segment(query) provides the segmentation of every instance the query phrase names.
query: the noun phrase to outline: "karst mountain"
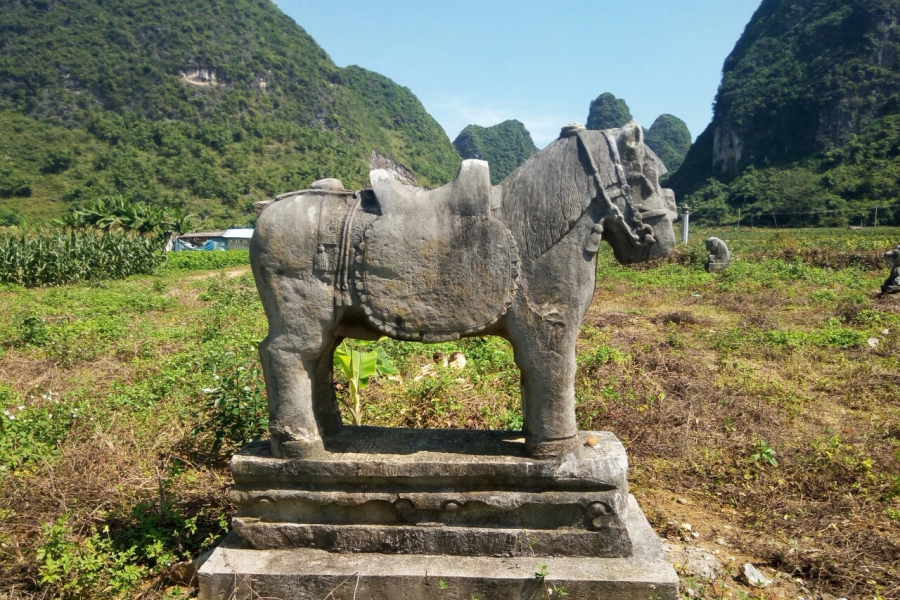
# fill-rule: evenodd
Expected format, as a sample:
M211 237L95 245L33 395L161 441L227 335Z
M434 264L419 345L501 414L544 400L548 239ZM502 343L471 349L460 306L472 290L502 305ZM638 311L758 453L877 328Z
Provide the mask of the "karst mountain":
M495 186L532 155L538 151L530 134L522 123L516 120L508 120L488 128L471 124L462 130L453 143L462 158L486 160L490 166L491 181Z
M680 169L667 180L682 200L689 202L709 221L732 221L741 214L756 214L758 225L873 223L877 215L881 223L900 222L900 207L894 206L900 191L900 5L897 0L763 0L724 64L722 81L716 98L712 122L694 144Z

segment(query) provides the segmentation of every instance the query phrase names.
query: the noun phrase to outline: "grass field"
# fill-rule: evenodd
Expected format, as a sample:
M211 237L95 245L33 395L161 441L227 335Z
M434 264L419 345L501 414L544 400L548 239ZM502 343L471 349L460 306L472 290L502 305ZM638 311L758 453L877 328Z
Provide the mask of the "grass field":
M727 571L714 583L683 575L684 597L815 598L818 591L851 598L900 598L900 297L874 298L888 272L879 255L900 242L900 228L872 230L697 231L694 242L655 264L619 267L605 246L599 258L597 292L580 334L575 405L581 428L614 431L628 447L632 489L660 535L678 543L685 521L701 536L691 542L715 552ZM0 598L182 598L195 590L175 583L183 565L229 530L228 458L243 442L266 435L265 391L255 351L267 325L247 266L200 272L183 266L125 280L46 288L0 287ZM506 341L487 338L435 345L381 341L401 372L399 380L376 378L363 391L366 424L409 427L519 428L518 372ZM724 274L705 273L703 236L725 238L737 260ZM731 577L746 559L762 567L776 583L762 591L741 587ZM444 368L432 355L459 351L468 359L464 369Z

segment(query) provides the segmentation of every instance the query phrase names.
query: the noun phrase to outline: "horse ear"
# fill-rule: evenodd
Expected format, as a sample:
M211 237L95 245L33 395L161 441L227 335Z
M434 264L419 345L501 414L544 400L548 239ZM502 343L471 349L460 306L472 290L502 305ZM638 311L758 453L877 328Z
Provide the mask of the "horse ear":
M591 180L590 165L582 155L576 135L556 140L530 159L502 182L501 218L511 230L519 245L519 251L533 259L539 257L566 235L578 221L590 204L596 191Z

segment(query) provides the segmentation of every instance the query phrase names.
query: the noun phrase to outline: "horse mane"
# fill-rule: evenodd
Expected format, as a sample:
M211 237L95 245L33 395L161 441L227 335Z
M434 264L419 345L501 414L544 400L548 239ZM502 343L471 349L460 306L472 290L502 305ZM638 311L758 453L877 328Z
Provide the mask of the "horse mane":
M540 256L559 241L576 224L590 204L594 195L598 193L589 174L591 160L583 154L575 135L558 139L530 158L502 182L502 198L500 217L510 229L517 241L521 252L534 259Z

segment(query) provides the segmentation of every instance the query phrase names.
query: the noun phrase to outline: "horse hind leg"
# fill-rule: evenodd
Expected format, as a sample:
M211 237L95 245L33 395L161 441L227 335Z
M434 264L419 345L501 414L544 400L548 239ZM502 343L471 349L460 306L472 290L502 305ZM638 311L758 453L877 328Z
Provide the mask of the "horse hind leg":
M275 457L300 458L315 452L322 447L321 437L313 408L313 392L316 361L304 360L302 349L290 335L270 335L260 344L259 351L266 382L269 408L269 427L271 439L271 452Z
M332 315L331 297L323 293L320 302L307 302L310 297L292 298L293 302L283 302L269 306L269 332L258 348L266 382L269 411L269 425L272 456L287 458L303 458L323 449L322 433L331 433L340 423L330 379L330 370L325 365L331 358L336 342L330 332ZM290 319L283 318L282 311L291 312ZM292 314L301 310L303 314Z

